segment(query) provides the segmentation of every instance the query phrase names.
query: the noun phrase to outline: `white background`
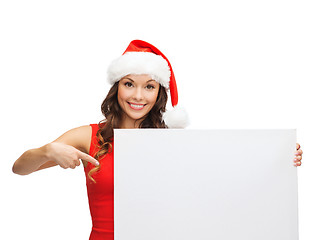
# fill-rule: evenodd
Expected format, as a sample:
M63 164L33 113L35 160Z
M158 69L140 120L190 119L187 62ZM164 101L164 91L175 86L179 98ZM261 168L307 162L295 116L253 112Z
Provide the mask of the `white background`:
M41 240L46 233L46 239L88 239L91 223L87 201L83 169L65 170L58 167L26 176L17 176L11 173L12 164L23 152L31 148L39 147L55 139L69 129L101 120L100 106L110 87L106 82L106 69L111 60L121 55L131 40L140 39L150 42L160 49L170 60L176 76L181 104L187 108L192 122L189 128L213 128L217 129L246 128L296 128L298 140L304 152L303 165L298 169L299 187L299 230L301 240L320 239L321 196L319 186L321 181L320 166L320 107L321 97L319 84L321 59L320 6L318 1L287 1L283 0L261 1L134 1L33 1L11 1L0 2L0 70L1 134L2 165L1 170L1 218L2 226L0 235L5 235L7 239L33 238Z

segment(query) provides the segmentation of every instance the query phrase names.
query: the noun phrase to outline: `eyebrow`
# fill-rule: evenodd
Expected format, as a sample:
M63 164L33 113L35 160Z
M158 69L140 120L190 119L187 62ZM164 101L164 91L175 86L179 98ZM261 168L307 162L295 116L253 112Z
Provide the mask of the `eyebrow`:
M123 78L126 79L133 81L131 82L133 82L135 81L128 77ZM147 81L147 83L151 81L155 81L156 82L155 80L151 79Z

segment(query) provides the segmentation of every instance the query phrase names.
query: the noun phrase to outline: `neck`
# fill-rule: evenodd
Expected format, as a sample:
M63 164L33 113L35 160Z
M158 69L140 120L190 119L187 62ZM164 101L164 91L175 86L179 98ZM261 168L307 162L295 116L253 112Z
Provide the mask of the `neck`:
M127 119L129 118L124 117L121 122L120 127L122 129L132 129L139 128L140 123L144 120L142 119L136 120L136 121L132 119Z

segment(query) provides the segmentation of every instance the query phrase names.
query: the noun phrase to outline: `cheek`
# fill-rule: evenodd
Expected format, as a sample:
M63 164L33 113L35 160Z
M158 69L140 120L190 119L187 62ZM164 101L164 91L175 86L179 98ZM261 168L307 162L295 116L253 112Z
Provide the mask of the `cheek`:
M120 102L126 100L128 97L128 92L121 87L118 89L118 101Z
M154 94L153 99L154 97L154 102L158 101L157 100L157 98L160 92L160 88L158 84L158 87Z
M149 98L149 102L154 103L156 102L158 94L158 92L154 92L156 93L150 95Z

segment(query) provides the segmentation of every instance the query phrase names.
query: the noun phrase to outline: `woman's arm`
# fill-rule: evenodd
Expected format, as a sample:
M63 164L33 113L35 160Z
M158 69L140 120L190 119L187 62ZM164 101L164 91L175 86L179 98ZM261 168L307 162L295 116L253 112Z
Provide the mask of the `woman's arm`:
M54 141L39 148L32 149L28 150L21 155L15 162L12 169L13 172L20 175L26 175L39 170L59 165L61 167L65 169L68 168L74 168L80 165L80 159L84 161L93 163L93 164L97 165L98 163L94 158L87 154L89 150L91 138L91 126L88 125L72 129L68 131L62 135Z
M33 149L28 150L21 155L15 162L12 169L13 172L20 175L26 175L31 173L35 171L41 166L51 160L48 157L47 150L48 144L43 146L39 148ZM53 162L52 165L54 166Z

